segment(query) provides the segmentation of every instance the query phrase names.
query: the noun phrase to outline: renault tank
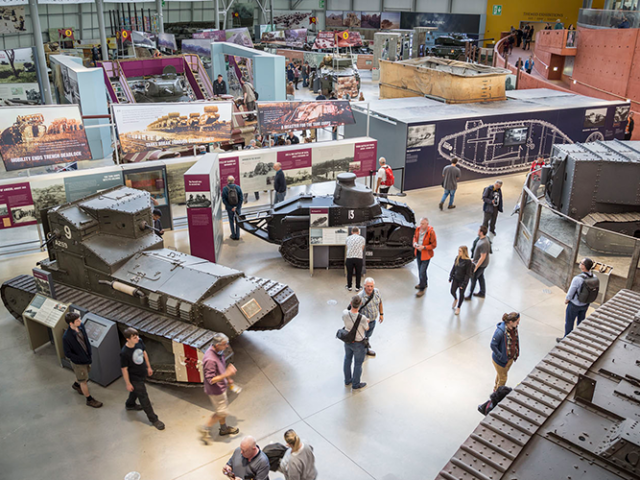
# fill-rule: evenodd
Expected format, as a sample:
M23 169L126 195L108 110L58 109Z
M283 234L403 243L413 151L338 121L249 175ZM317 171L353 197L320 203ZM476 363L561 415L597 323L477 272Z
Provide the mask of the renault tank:
M201 359L217 331L233 338L248 330L269 330L280 329L294 318L298 311L298 299L287 285L265 279L245 276L242 272L164 247L162 238L153 230L151 199L147 192L121 186L55 208L43 215L43 226L47 236L48 258L38 263L40 268L52 274L55 287L56 299L117 322L119 328L135 327L153 352L154 379L165 382L202 382ZM2 284L1 295L5 306L18 320L36 293L35 278L23 274Z
M310 229L322 226L329 227L360 226L366 237L366 266L373 268L396 268L404 266L415 259L412 245L415 228L415 215L412 209L406 205L389 199L375 196L371 190L365 186L356 184L356 176L352 173L342 173L337 176L336 188L333 195L318 196L307 194L300 195L276 204L272 209L239 216L239 226L244 230L266 241L280 246L279 250L284 260L296 267L309 268L309 255ZM341 269L344 265L344 246L329 247L329 267Z

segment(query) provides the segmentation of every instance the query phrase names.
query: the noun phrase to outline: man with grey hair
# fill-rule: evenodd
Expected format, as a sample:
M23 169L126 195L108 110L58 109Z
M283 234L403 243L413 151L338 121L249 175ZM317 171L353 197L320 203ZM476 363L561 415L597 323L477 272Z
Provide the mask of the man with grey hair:
M219 434L222 435L238 434L239 430L237 427L228 426L226 423L228 405L227 392L228 386L233 384L232 376L236 374L236 368L232 365L227 366L224 354L229 344L229 339L224 333L215 333L212 343L204 355L203 360L204 391L208 396L213 406L214 412L209 418L204 426L201 427L202 440L207 446L212 441L211 434L211 429L216 423L220 423Z
M252 436L245 436L241 442L240 447L236 448L231 457L223 469L223 474L232 479L237 480L243 480L247 479L258 480L269 480L269 460L265 453L261 450Z
M503 211L503 200L501 188L503 184L502 180L497 180L494 184L490 185L484 189L482 197L483 201L483 207L484 217L482 225L488 228L491 234L496 235L495 229L498 213Z
M240 187L234 183L235 181L234 177L230 175L227 179L228 184L223 188L222 195L222 201L225 206L228 216L231 232L231 239L235 240L239 240L240 237L237 219L237 215L240 215L243 201L243 193Z
M384 320L384 316L382 298L379 291L375 286L374 278L368 277L364 280L364 289L357 294L362 298L362 305L359 310L360 313L369 319L369 327L365 335L365 346L367 350L367 355L374 356L377 354L371 349L370 340L379 316L381 324Z
M284 201L286 194L287 187L286 183L286 179L279 162L276 162L273 166L273 168L276 172L274 181L274 185L275 195L274 204Z
M388 184L388 180L390 180L390 176L389 174L391 170L389 166L387 165L385 157L380 157L379 160L380 167L376 175L376 182L375 193L379 193L384 196L388 194L391 185Z

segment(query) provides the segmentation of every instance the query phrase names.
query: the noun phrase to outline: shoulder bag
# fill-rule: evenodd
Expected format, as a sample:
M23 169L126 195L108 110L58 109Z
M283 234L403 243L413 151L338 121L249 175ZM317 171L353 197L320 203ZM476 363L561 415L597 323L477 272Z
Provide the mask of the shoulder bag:
M349 331L344 327L338 330L336 334L336 338L337 338L345 343L354 343L356 338L357 330L359 326L362 316L359 312L358 316L354 325Z

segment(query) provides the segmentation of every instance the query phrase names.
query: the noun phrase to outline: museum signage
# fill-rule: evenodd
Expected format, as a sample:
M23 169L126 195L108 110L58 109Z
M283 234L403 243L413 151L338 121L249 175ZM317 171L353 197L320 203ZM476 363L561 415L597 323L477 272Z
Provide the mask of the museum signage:
M323 101L303 102L289 101L287 102L258 102L258 114L260 129L264 133L326 127L349 124L354 124L355 122L349 101Z
M37 224L36 212L29 183L24 182L14 184L0 185L0 229L4 229L9 228Z

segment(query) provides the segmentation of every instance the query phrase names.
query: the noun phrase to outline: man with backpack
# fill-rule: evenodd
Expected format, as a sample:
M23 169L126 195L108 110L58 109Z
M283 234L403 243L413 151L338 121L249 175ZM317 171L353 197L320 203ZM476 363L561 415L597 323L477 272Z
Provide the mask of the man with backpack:
M555 339L558 343L573 330L576 317L578 326L585 319L586 313L591 302L596 300L599 290L599 279L591 271L594 262L589 258L585 258L581 261L579 266L581 273L573 278L565 299L565 303L567 306L565 316L565 335Z
M380 193L381 195L386 197L390 189L390 187L394 185L395 180L393 172L391 168L386 164L386 160L384 157L380 157L379 161L380 167L377 173L376 178L376 182L375 193Z
M231 232L230 238L233 240L239 240L240 236L238 223L237 220L237 215L241 215L241 208L243 200L243 193L239 186L234 184L235 179L232 175L227 178L228 185L223 188L222 195L222 200L225 206L228 216Z

